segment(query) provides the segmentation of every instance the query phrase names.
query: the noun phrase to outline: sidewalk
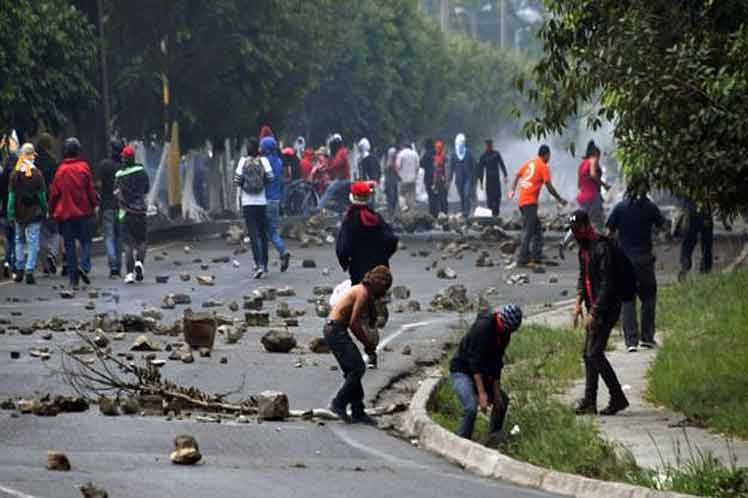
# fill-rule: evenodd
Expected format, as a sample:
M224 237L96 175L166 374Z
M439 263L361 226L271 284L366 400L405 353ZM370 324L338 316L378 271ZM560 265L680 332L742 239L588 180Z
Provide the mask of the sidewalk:
M689 426L685 416L651 404L644 399L647 386L646 372L651 361L655 358L656 350L640 350L634 354L626 352L618 330L614 330L612 344L616 349L607 353L609 359L618 376L630 403L630 408L612 417L596 417L595 421L603 434L610 440L618 442L631 451L640 466L653 469L660 468L665 464L677 465L680 456L681 463L690 459L691 454L710 452L728 466L734 458L739 466L748 467L748 441L730 439L697 427ZM570 327L572 307L565 307L551 312L528 318L525 323L543 325L551 327ZM584 395L584 379L579 379L562 398L570 404ZM598 406L603 407L607 402L607 390L600 379Z

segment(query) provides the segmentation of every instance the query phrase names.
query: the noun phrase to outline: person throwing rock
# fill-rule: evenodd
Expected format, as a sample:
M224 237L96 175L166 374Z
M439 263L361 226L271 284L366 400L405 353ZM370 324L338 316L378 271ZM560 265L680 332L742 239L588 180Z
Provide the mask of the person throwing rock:
M340 297L333 307L323 331L324 338L339 364L345 379L333 400L330 409L342 420L348 423L360 423L376 425L375 421L364 412L364 392L362 384L362 378L366 370L363 358L351 337L349 331L361 342L367 354L375 352L377 344L375 339L368 336L365 332L362 317L368 315L370 327L377 321L375 302L386 294L392 284L392 275L386 266L377 266L366 274L360 284L354 285ZM349 417L347 409L350 404L351 414Z

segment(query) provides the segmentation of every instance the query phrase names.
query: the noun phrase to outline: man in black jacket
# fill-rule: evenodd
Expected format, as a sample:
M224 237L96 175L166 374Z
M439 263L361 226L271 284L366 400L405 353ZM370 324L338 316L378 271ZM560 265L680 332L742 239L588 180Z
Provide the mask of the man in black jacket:
M122 140L114 139L110 142L111 152L111 157L101 161L97 170L96 179L97 189L101 198L102 228L110 272L110 279L121 277L122 249L120 227L117 219L118 203L114 195L115 176L122 167L122 152L125 146Z
M44 274L56 274L57 268L57 262L60 251L60 240L59 227L55 220L51 217L47 217L42 223L41 244L41 251L40 258L43 263ZM35 163L43 175L46 186L48 190L46 194L48 196L57 168L60 163L56 156L52 151L54 147L54 142L53 137L48 133L44 132L39 135L37 147L37 158Z
M498 151L493 148L493 142L490 138L485 141L486 149L479 161L477 178L483 187L485 180L487 206L491 209L493 217L498 217L500 213L501 195L500 173L503 174L505 185L508 181L508 174L502 157Z
M479 409L486 413L490 403L494 406L491 411L489 432L494 433L501 431L507 411L509 400L508 396L501 388L501 372L503 368L503 357L512 335L522 324L522 310L517 306L510 303L497 312L479 314L469 331L462 339L457 352L450 363L450 380L463 408L463 414L458 431L459 436L468 439L472 437L475 420Z
M125 284L143 281L144 264L147 242L147 211L146 196L150 188L149 179L144 166L135 162L135 152L132 146L126 146L122 152L123 167L115 174L114 185L114 195L118 202L118 211L117 216L120 226L125 255L126 272Z
M352 286L360 283L366 273L377 266L382 265L389 267L389 260L397 250L398 240L391 228L380 216L368 206L372 193L372 185L367 182L356 182L351 185L350 199L352 203L347 212L341 226L336 243L336 252L340 266L345 270L349 272Z
M619 278L620 273L617 269L617 250L612 240L596 233L587 213L582 210L576 210L570 218L571 229L579 245L579 268L578 291L574 321L576 326L578 318L583 315L582 304L583 302L588 312L585 322L586 333L584 351L584 359L586 375L585 397L578 401L575 409L577 414L597 414L597 399L598 377L602 377L610 393L610 400L608 406L600 411L600 415L613 415L629 406L617 377L605 354L605 349L612 330L620 316L624 283Z

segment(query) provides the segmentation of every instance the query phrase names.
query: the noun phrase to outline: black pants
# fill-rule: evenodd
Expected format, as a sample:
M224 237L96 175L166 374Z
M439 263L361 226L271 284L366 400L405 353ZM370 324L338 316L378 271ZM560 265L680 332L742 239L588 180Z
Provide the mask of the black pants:
M446 186L442 181L431 186L434 192L436 208L436 217L440 213L448 214L448 192Z
M428 198L429 212L432 217L437 218L439 211L439 206L436 189L433 183L424 183Z
M136 261L144 262L146 256L147 238L147 226L146 215L136 215L129 213L120 221L120 232L125 253L126 273L133 273Z
M339 323L331 320L324 326L323 333L325 339L332 352L339 364L345 379L343 384L338 391L333 401L333 405L337 408L345 409L350 403L352 415L356 417L364 414L364 393L361 381L366 369L362 356L353 341L346 327Z
M616 375L605 354L605 349L612 330L620 315L621 307L620 303L605 316L592 323L587 329L585 338L584 357L586 376L585 399L590 404L597 404L598 378L602 377L612 398L624 397L623 391Z
M543 238L542 225L538 215L538 204L526 205L520 208L523 220L522 237L518 262L520 264L527 264L531 258L537 262L542 259L543 243Z
M488 208L492 211L492 215L497 218L500 214L501 196L501 185L498 177L486 176L486 199Z
M248 205L242 207L248 234L250 238L254 262L256 268L267 270L268 264L268 257L269 247L267 218L265 205Z
M707 273L711 271L713 262L713 221L711 216L705 216L697 212L696 208L690 208L688 214L688 229L682 241L680 258L681 268L682 272L688 272L692 267L692 256L696 246L700 241L702 254L700 269L701 273Z
M622 306L622 319L625 342L628 347L637 347L640 337L642 342L655 343L655 323L657 288L657 282L655 272L655 256L650 254L641 255L630 255L629 258L634 269L636 279L636 296L632 302L624 302ZM637 295L641 303L641 321L640 326L637 314L636 297Z

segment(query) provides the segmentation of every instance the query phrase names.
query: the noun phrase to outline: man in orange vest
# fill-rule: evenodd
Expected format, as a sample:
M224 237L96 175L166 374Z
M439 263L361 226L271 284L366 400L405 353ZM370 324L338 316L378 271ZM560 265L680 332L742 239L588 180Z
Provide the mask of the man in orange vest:
M567 201L560 196L552 184L548 164L551 154L548 145L542 145L539 150L538 156L526 162L519 170L514 180L513 186L508 195L511 200L517 192L519 206L523 219L523 227L519 258L517 263L521 266L532 266L541 263L543 243L542 227L538 214L538 204L541 190L544 184L555 199L563 206L568 205ZM531 241L532 243L532 260L530 257Z

